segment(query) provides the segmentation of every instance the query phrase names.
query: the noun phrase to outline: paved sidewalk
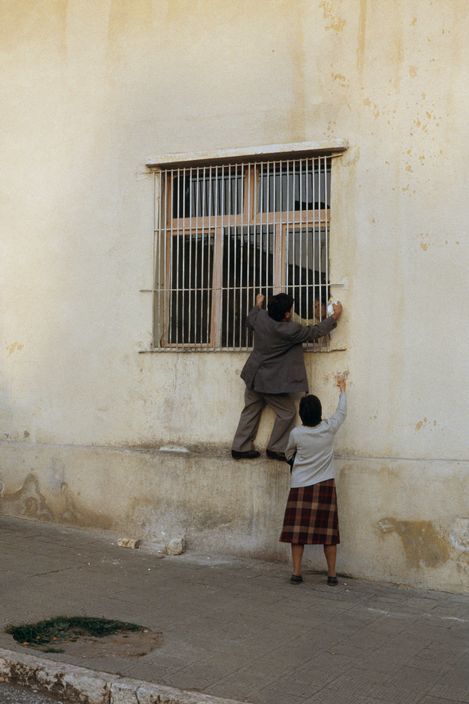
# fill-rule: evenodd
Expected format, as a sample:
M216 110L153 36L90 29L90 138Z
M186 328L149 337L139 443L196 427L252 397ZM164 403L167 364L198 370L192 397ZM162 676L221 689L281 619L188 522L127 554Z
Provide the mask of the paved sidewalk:
M341 578L338 588L327 587L323 575L306 573L304 585L290 586L288 565L190 554L160 559L150 552L117 548L114 536L0 516L0 647L28 652L2 631L5 625L61 615L93 615L136 622L163 633L163 645L142 658L109 657L91 658L39 653L42 657L175 687L258 704L447 704L469 702L469 596L417 590Z

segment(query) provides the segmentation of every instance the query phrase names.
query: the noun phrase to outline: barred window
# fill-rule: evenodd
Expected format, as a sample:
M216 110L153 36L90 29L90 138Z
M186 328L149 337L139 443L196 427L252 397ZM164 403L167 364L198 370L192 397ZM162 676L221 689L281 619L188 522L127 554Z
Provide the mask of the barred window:
M246 350L252 346L252 334L246 326L246 316L255 303L256 294L261 292L268 298L275 293L286 291L294 297L296 319L303 324L317 323L324 318L329 289L329 239L331 172L331 155L297 159L207 164L160 168L155 174L157 214L156 219L154 255L154 350Z

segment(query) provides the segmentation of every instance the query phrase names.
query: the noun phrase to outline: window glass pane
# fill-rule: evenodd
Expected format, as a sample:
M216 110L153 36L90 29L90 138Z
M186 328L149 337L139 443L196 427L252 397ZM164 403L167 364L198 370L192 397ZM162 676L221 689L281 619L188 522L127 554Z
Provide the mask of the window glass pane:
M318 322L326 317L326 307L329 294L328 290L329 276L327 233L325 229L312 228L292 228L287 231L285 260L286 264L286 291L295 298L294 308L298 316L305 320L314 320Z
M258 212L291 211L330 209L330 160L324 159L315 159L281 164L274 164L266 163L260 164L260 175L258 189Z
M246 326L247 313L254 306L256 293L263 292L267 299L272 295L274 270L274 228L266 226L241 226L224 228L223 239L222 296L222 316L221 327L222 347L246 347L252 345L252 334Z
M231 167L216 167L198 168L175 171L173 175L172 200L173 204L172 208L173 218L191 218L221 215L234 215L242 213L243 193L243 170L241 166L235 165Z
M210 321L212 302L213 256L214 239L212 233L173 234L170 238L171 282L169 342L183 344L191 343L206 344L210 342Z

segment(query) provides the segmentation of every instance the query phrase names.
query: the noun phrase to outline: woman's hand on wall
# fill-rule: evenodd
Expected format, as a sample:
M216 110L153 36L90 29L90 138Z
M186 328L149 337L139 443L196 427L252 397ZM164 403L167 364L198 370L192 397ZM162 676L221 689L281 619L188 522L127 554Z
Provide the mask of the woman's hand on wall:
M337 388L338 387L341 392L345 392L346 390L346 376L342 374L341 374L336 377Z

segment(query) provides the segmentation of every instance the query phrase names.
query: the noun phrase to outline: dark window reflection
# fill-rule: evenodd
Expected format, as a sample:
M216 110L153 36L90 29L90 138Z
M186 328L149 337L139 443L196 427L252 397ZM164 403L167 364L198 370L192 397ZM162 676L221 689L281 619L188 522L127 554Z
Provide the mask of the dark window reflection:
M192 236L183 235L171 236L172 251L170 253L171 264L171 287L169 343L194 343L205 344L210 342L210 327L212 300L213 260L213 249L214 243L213 236L206 234L192 234Z
M291 164L278 164L266 163L260 165L260 177L258 189L258 210L262 212L330 209L330 160L322 159L317 161L292 162Z
M329 296L329 275L327 241L327 231L312 228L293 228L287 232L286 245L286 290L295 298L295 311L301 319L320 321L325 317L325 309Z
M187 218L204 217L220 215L234 215L242 213L243 195L243 173L241 167L210 167L201 169L182 170L173 174L172 191L172 212L173 218Z
M274 232L272 227L225 227L223 239L222 306L222 347L244 347L252 345L252 334L246 326L246 318L249 310L254 306L256 294L261 291L268 298L272 295L273 289L274 261Z

